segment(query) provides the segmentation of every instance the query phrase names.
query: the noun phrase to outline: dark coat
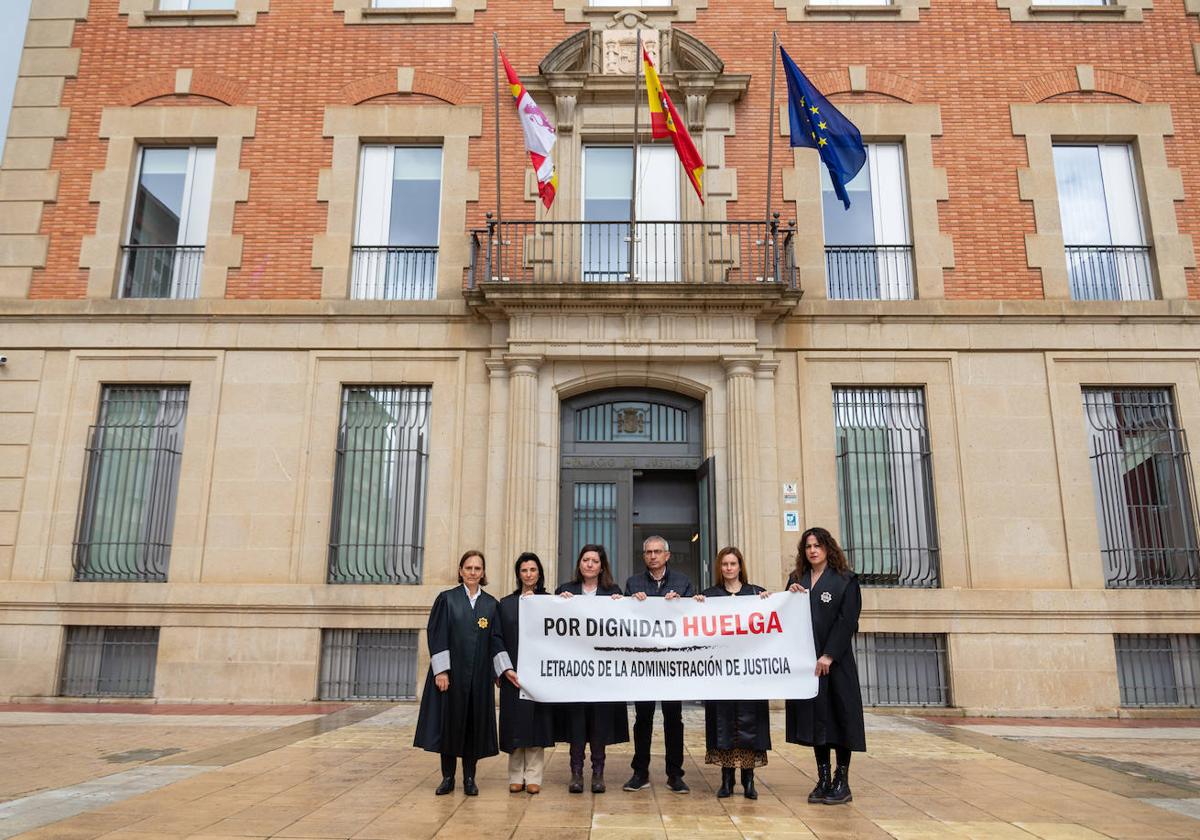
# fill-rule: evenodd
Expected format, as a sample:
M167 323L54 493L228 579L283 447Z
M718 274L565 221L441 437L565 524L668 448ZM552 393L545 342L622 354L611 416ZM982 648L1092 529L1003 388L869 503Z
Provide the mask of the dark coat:
M769 700L711 700L705 702L706 750L730 750L740 748L763 752L771 750ZM722 584L705 589L702 594L707 598L732 596ZM751 584L744 584L736 596L756 596L765 590L761 587Z
M520 691L507 680L502 678L500 686L499 745L502 752L511 753L517 749L553 746L555 742L553 729L554 723L553 707L520 698ZM518 667L519 645L519 622L520 594L514 592L500 600L499 608L503 638L514 668Z
M859 678L853 651L852 639L857 630L862 601L860 585L853 571L841 576L828 566L813 589L811 585L811 573L807 572L797 581L794 574L788 578L788 586L796 582L809 591L816 656L828 655L833 661L827 676L820 677L817 697L807 700L788 700L786 704L786 737L788 742L811 746L818 745L840 746L856 751L866 751L865 730Z
M642 591L650 597L665 596L668 592L675 591L683 598L692 597L695 593L691 580L683 573L672 570L668 564L662 581L655 581L647 570L631 575L627 580L624 593L628 597Z
M626 704L618 702L557 703L556 731L558 740L576 744L591 743L608 745L630 741ZM556 596L566 591L575 596L582 596L582 584L573 582L561 584L555 591ZM620 588L615 585L609 588L599 587L594 597L608 597L614 594L621 594Z
M428 644L432 662L425 682L413 744L428 751L479 758L496 755L498 751L495 717L494 667L508 664L502 633L498 600L481 590L473 610L463 585L439 593L433 605L427 625ZM434 666L445 659L447 654L449 663L450 688L441 693L434 684Z

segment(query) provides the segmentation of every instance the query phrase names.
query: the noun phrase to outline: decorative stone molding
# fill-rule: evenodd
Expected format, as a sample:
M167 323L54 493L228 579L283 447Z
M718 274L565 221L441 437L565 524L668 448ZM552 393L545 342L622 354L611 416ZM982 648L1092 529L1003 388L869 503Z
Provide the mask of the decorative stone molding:
M675 0L670 6L642 6L635 0L630 0L626 3L615 2L604 5L594 5L588 0L554 0L553 9L564 11L564 20L569 23L589 23L594 30L604 28L615 20L640 20L656 28L663 28L674 22L694 22L697 18L697 11L708 7L710 0Z
M319 172L318 201L328 204L326 232L313 238L312 266L322 270L322 298L342 299L349 296L351 252L357 208L358 170L363 142L426 143L441 138L443 172L452 175L441 180L440 239L437 267L437 298L460 295L464 273L470 258L466 225L466 203L479 200L479 172L468 167L468 140L482 134L482 110L477 106L416 104L391 105L330 106L325 109L323 136L333 139L332 167Z
M452 23L469 24L474 22L475 14L487 8L487 0L452 0L448 5L437 7L375 7L371 0L333 0L333 12L343 12L345 24L441 24Z
M904 22L914 22L919 20L920 11L931 7L931 0L894 0L888 5L855 4L853 0L835 5L815 4L810 0L774 0L774 8L787 10L787 21L792 22L807 20L863 21L894 20Z
M183 68L172 71L165 71L132 83L119 91L114 98L116 103L132 107L160 97L175 96L194 96L206 98L227 105L243 104L246 92L246 85L236 80L215 73L187 68Z
M76 23L88 19L88 0L35 0L32 5L13 100L3 160L0 164L0 297L28 297L34 269L45 268L50 238L40 232L44 206L57 200L60 173L51 169L55 140L67 137L70 109L61 106L66 79L77 77L81 50L71 47Z
M255 25L258 15L269 12L270 0L234 0L232 9L216 9L160 10L158 0L120 0L119 13L128 17L128 25L132 27L229 26L233 25L240 26Z
M1183 182L1179 169L1167 165L1164 137L1174 134L1170 107L1164 104L1090 103L1045 103L1010 105L1013 135L1025 137L1029 167L1017 171L1020 198L1033 203L1036 232L1025 235L1028 267L1041 270L1044 296L1049 299L1070 299L1052 147L1055 138L1094 142L1132 141L1140 170L1139 176L1150 239L1152 258L1162 299L1182 299L1188 297L1185 270L1197 266L1191 236L1179 233L1174 204L1184 199Z
M997 8L1009 10L1011 21L1018 22L1038 21L1053 22L1138 22L1143 20L1144 12L1153 8L1153 0L1124 0L1108 5L1040 5L1037 0L997 0Z
M1119 97L1137 103L1145 102L1150 96L1150 86L1138 79L1091 65L1081 64L1071 69L1064 69L1029 80L1023 87L1028 102L1043 102L1057 96L1074 93L1100 93Z
M228 269L241 267L242 236L233 233L234 206L249 199L250 170L240 168L242 140L255 135L256 115L255 107L181 106L176 107L142 106L133 108L105 108L101 114L99 137L109 140L105 168L93 174L89 199L99 205L95 234L83 238L79 267L89 269L87 297L111 298L118 295L122 245L127 223L139 149L145 145L194 144L214 144L216 151L212 199L198 296L205 298L224 298Z
M378 97L394 94L412 94L432 97L452 105L463 105L470 95L467 87L457 80L411 67L398 67L395 71L376 75L350 83L341 89L341 102L350 105L357 105Z
M1185 12L1190 15L1194 15L1200 17L1200 0L1184 0L1185 8ZM1200 44L1192 44L1194 62L1198 73L1200 73Z
M865 140L902 140L915 272L915 296L924 299L944 298L944 271L954 267L952 238L939 229L938 202L950 199L945 168L933 166L932 138L942 134L939 106L892 103L860 103L842 100L834 103L860 130ZM795 148L793 152L794 167L783 171L784 201L795 201L797 229L809 233L796 238L795 257L805 298L825 298L827 294L820 178L820 159L811 149ZM790 134L785 102L781 107L780 130L783 136Z
M890 97L906 103L915 103L925 99L918 83L912 79L879 69L871 69L862 65L852 65L846 68L826 71L812 75L810 80L814 86L828 97L840 93L874 93Z

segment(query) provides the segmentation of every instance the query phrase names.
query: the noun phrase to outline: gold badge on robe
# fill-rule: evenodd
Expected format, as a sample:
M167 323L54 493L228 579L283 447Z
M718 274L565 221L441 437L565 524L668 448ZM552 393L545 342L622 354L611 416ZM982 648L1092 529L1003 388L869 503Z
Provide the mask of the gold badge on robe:
M483 617L478 619L477 624L480 629L487 629L489 623L487 618Z

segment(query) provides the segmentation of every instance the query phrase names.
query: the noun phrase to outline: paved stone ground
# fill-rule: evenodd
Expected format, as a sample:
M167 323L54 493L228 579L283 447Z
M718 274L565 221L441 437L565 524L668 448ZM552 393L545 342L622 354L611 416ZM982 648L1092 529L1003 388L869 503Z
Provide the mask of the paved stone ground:
M410 748L416 708L406 705L271 709L153 707L156 712L0 709L0 801L0 838L71 840L220 840L270 838L391 840L395 838L620 838L896 838L900 840L943 838L1078 840L1200 837L1200 721L1165 722L941 720L871 716L868 723L869 752L853 761L854 802L847 807L811 806L804 800L813 783L811 751L784 743L778 728L768 766L758 771L760 800L714 798L720 772L695 763L704 755L701 710L687 711L688 796L672 795L662 784L660 756L653 761L654 788L631 795L618 790L628 773L628 745L609 752L609 794L569 795L565 748L548 755L546 786L539 796L508 794L503 756L480 763L481 797L431 795L439 776L437 756Z

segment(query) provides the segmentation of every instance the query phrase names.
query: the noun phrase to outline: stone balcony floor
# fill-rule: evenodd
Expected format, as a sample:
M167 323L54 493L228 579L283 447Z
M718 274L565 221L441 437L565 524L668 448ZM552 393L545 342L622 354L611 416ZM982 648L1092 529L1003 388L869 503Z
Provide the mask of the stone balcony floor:
M416 712L414 704L314 704L283 707L57 704L0 705L0 836L62 840L216 840L278 838L390 840L394 838L615 838L858 838L1020 840L1099 840L1103 838L1200 838L1200 720L1120 721L868 717L868 753L853 760L854 803L845 807L811 806L804 800L813 783L811 751L783 742L779 712L769 765L758 772L759 801L714 798L720 772L703 764L703 712L695 707L686 710L688 796L673 795L662 785L661 740L656 740L651 789L631 794L618 789L628 774L629 745L610 749L607 795L568 795L566 750L550 751L542 794L508 794L504 756L480 762L478 798L432 796L439 776L437 756L410 747Z

